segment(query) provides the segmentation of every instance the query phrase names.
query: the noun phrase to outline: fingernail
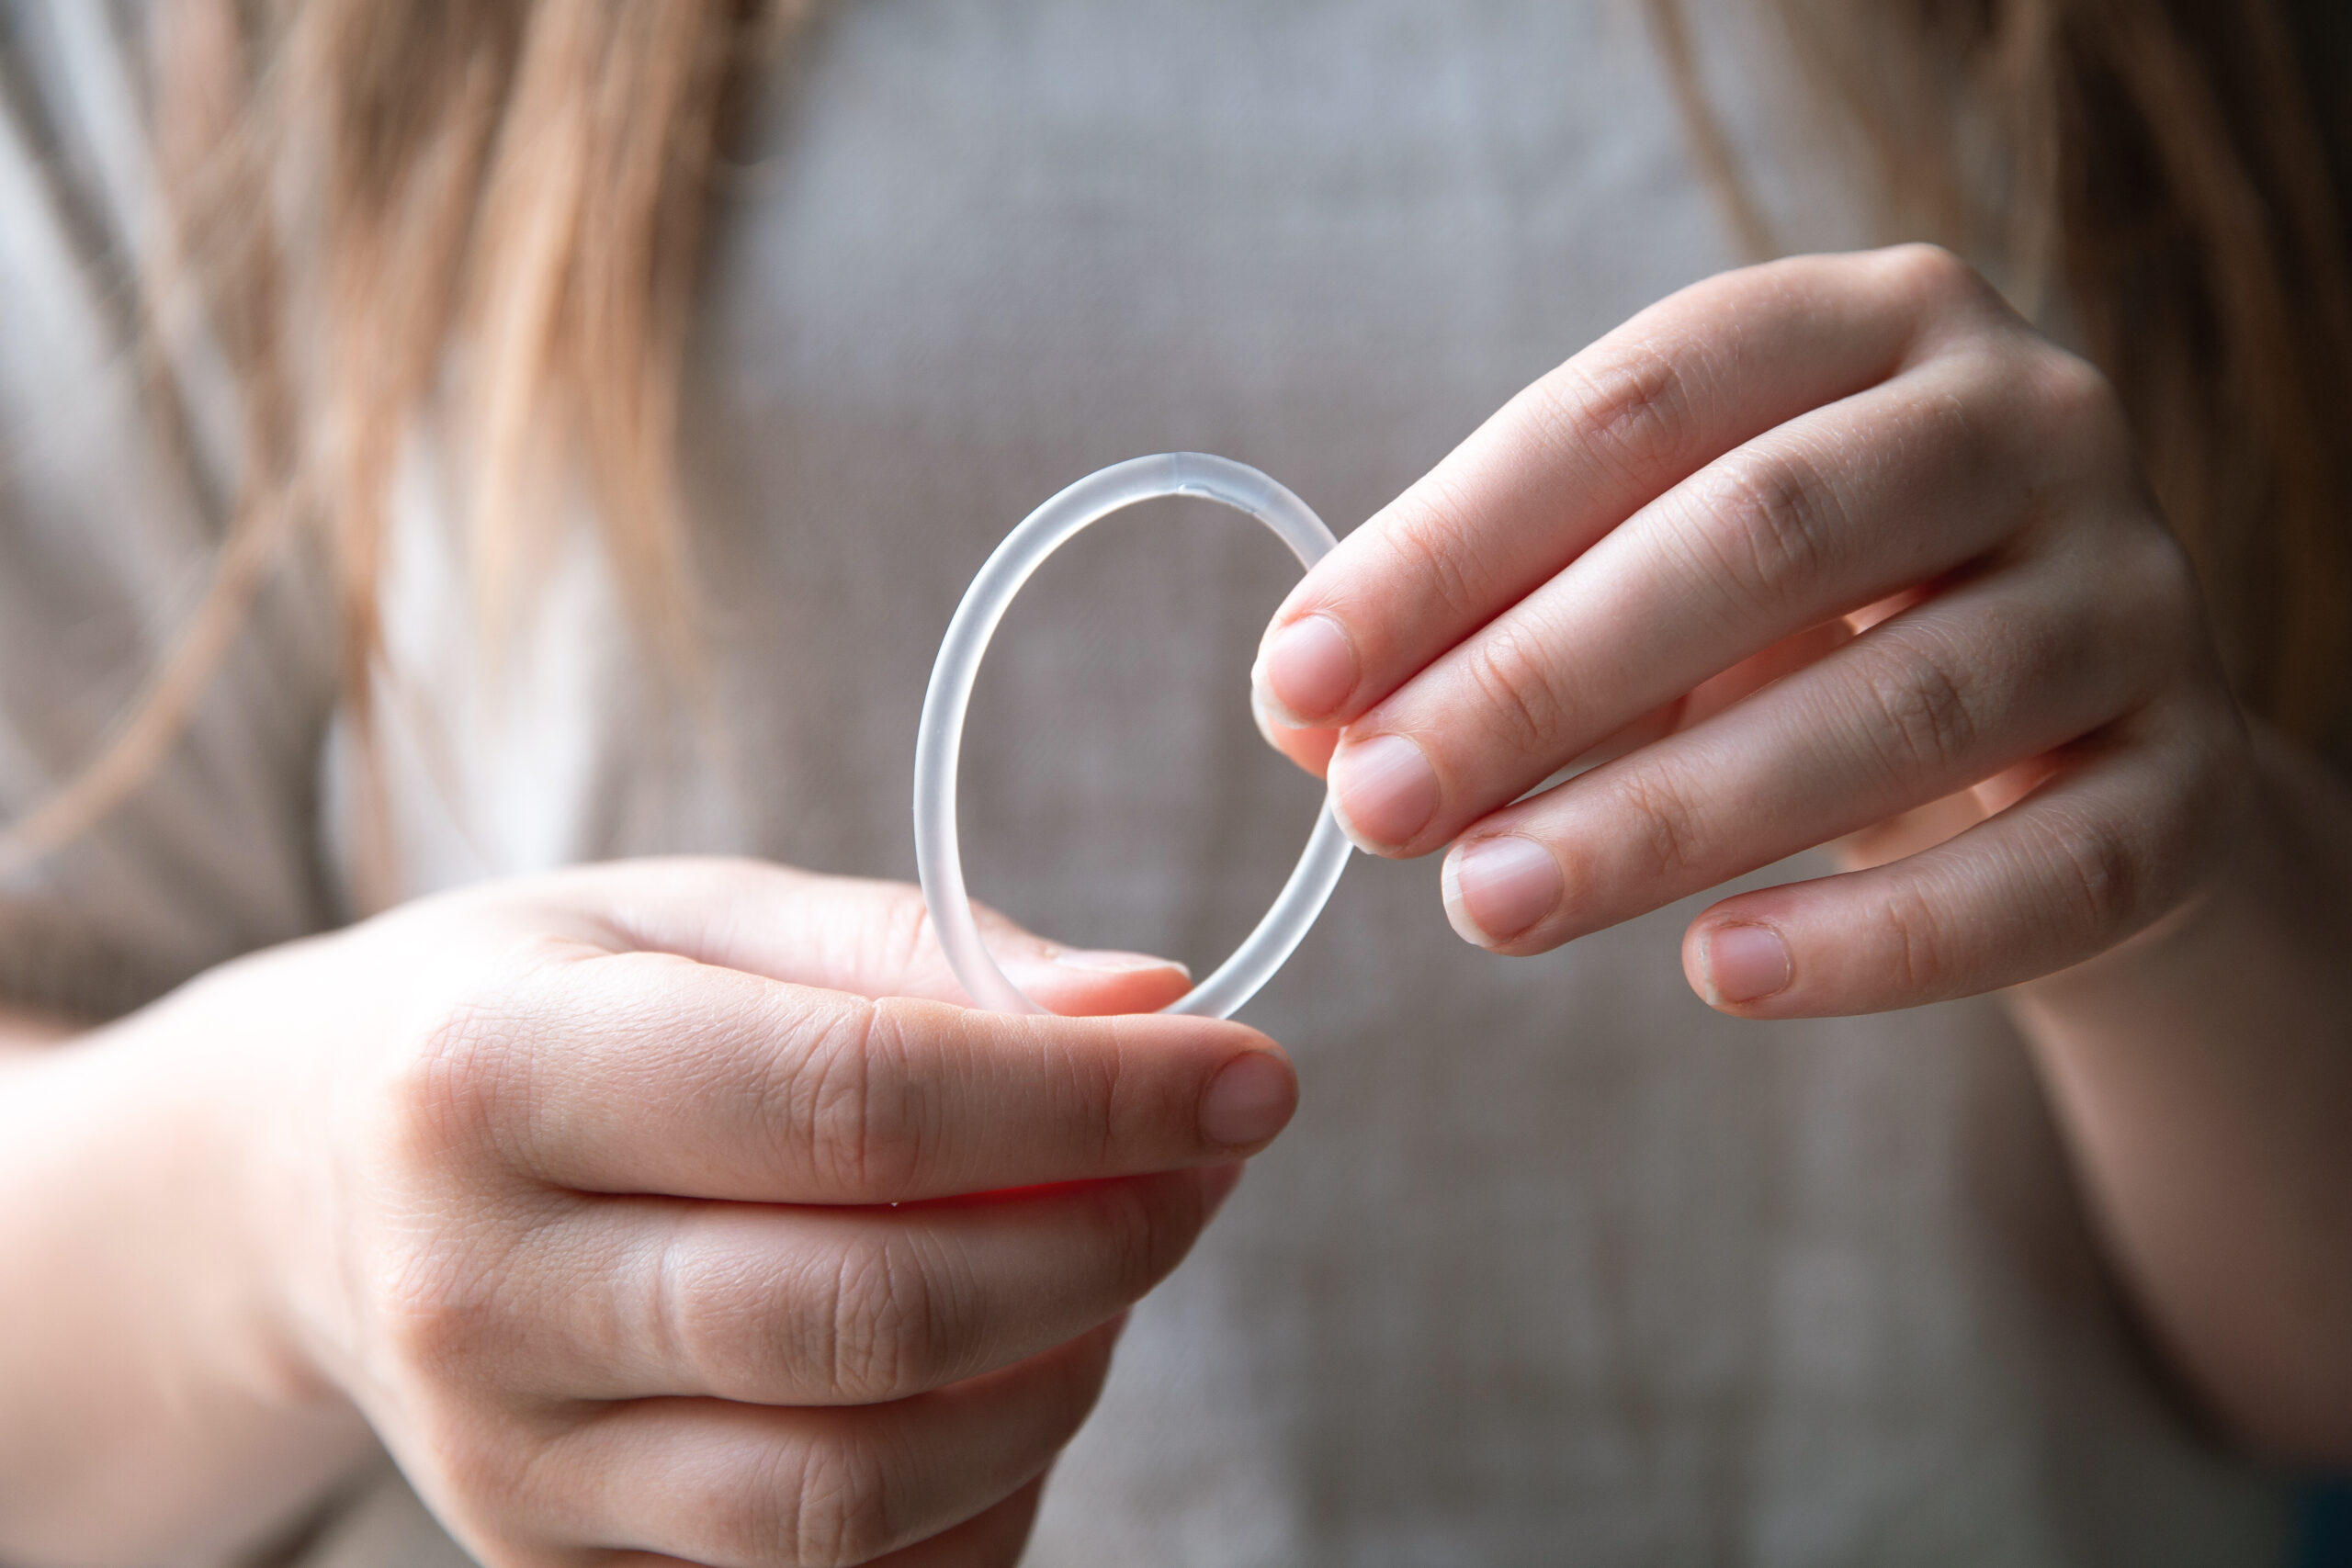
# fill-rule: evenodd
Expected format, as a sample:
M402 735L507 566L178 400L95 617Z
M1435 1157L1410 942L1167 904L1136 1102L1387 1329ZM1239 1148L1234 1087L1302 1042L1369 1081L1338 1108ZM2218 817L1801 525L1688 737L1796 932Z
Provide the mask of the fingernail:
M1768 997L1786 987L1792 977L1792 962L1781 937L1770 927L1751 924L1727 924L1715 929L1705 937L1703 951L1711 1002L1739 1004Z
M1439 798L1438 780L1419 747L1401 735L1384 735L1339 750L1329 773L1335 813L1352 840L1371 852L1403 845L1420 832L1435 815Z
M1113 950L1059 949L1053 954L1053 963L1067 967L1098 974L1126 974L1155 970L1174 970L1190 978L1189 967L1177 961L1148 954Z
M1285 1063L1268 1052L1253 1052L1232 1059L1213 1077L1201 1100L1198 1118L1201 1135L1211 1145L1232 1148L1254 1146L1274 1136L1289 1120L1296 1103L1296 1081Z
M1310 615L1290 624L1275 635L1261 655L1252 684L1264 689L1272 716L1294 727L1306 727L1336 711L1354 689L1359 677L1355 652L1339 624L1327 615Z
M1491 947L1525 932L1557 908L1565 890L1565 878L1556 859L1545 846L1523 836L1507 835L1479 840L1458 846L1447 858L1441 883L1448 916L1458 934L1476 945Z

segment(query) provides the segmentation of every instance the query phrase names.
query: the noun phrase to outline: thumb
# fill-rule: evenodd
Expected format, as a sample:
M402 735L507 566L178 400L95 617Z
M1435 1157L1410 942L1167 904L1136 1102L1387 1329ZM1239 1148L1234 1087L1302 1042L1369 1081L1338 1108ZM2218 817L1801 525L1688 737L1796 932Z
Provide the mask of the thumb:
M616 949L664 952L790 983L845 991L871 998L912 997L971 1005L945 963L919 890L903 883L821 875L754 861L675 858L629 862L583 868L553 880ZM1182 964L1145 954L1071 948L1030 932L991 908L974 907L983 941L1012 983L1047 1010L1070 1017L1157 1010L1188 990L1191 976Z

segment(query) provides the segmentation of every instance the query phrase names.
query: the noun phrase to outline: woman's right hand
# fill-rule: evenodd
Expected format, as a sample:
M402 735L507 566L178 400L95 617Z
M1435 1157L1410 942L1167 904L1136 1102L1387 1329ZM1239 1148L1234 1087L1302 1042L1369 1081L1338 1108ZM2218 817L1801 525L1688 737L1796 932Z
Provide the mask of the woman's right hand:
M254 1039L252 1247L284 1353L352 1401L452 1533L490 1564L548 1563L615 1550L716 1564L1012 1562L1045 1472L1091 1406L1124 1311L1178 1263L1252 1154L1286 1122L1296 1099L1291 1066L1269 1041L1237 1024L1183 1017L1011 1017L970 1010L942 964L913 890L717 861L606 866L427 900L337 935L231 964L141 1017L146 1032L239 1026ZM1124 1013L1164 1005L1185 983L1173 964L1064 951L1004 927L991 940L1015 982L1058 1012Z

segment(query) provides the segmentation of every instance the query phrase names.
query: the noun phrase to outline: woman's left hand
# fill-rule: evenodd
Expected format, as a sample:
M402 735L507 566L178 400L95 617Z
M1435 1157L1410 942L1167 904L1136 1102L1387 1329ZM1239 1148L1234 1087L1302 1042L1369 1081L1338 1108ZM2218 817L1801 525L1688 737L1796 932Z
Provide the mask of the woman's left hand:
M1883 1010L2010 985L2087 960L2191 901L2223 862L2245 813L2248 739L2210 645L2191 570L2146 491L2115 395L2096 370L2033 333L1962 262L1921 246L1859 255L1794 259L1711 278L1652 308L1527 389L1309 573L1272 621L1252 680L1261 724L1287 754L1328 774L1350 836L1373 853L1413 857L1446 845L1444 903L1464 938L1505 953L1535 953L1827 841L1838 842L1849 871L1724 899L1690 924L1682 951L1690 984L1716 1008L1757 1018ZM1551 774L1575 764L1588 771L1528 797Z

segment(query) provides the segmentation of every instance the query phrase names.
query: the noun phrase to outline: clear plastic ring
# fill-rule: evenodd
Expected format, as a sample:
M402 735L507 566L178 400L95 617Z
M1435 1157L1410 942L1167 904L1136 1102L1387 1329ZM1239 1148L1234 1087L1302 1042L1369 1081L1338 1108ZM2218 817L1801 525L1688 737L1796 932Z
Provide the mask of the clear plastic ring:
M1329 529L1298 497L1256 468L1216 456L1174 452L1114 464L1076 482L1038 507L1004 539L978 573L950 623L929 682L920 723L914 778L914 831L922 889L939 941L953 971L978 1005L1001 1013L1045 1011L1007 978L979 937L961 865L955 807L962 733L978 669L993 633L1023 584L1052 553L1086 526L1145 499L1182 495L1205 497L1264 523L1309 568L1337 544ZM1327 798L1299 862L1264 918L1231 956L1204 981L1162 1011L1227 1018L1246 1003L1290 956L1321 911L1344 870L1351 847L1338 827Z

